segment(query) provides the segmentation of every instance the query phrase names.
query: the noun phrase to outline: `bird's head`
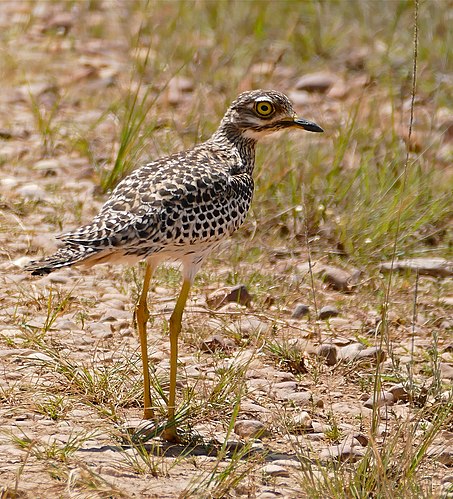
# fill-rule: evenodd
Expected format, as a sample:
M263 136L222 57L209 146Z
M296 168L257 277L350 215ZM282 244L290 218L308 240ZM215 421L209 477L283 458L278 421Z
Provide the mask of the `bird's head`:
M283 129L296 128L301 128L308 131L317 132L323 132L323 129L314 123L298 117L297 116L290 101L287 96L279 92L271 90L255 90L241 93L227 111L221 123L221 127L233 127L239 130L243 137L258 140L262 137L269 134Z

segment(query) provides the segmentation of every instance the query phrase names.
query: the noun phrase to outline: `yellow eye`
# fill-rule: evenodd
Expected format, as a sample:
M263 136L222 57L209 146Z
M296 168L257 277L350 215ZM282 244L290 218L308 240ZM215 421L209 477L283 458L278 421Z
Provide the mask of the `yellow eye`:
M271 115L274 111L274 107L271 102L267 101L260 101L255 104L255 110L259 115L263 116L267 116Z

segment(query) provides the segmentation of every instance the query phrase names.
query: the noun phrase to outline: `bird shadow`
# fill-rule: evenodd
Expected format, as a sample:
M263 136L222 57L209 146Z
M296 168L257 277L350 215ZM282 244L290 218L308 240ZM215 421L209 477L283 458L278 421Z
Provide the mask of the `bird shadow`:
M120 442L116 445L93 446L79 449L79 452L91 453L114 452L123 452L130 449L135 449L159 457L174 457L204 456L224 459L239 458L244 460L257 455L266 462L270 462L281 459L294 461L300 463L300 457L293 452L275 452L259 439L239 440L226 440L222 442L215 439L206 438L196 432L187 432L180 435L180 442L166 442L160 435L165 427L150 423L131 433L123 432L119 437Z

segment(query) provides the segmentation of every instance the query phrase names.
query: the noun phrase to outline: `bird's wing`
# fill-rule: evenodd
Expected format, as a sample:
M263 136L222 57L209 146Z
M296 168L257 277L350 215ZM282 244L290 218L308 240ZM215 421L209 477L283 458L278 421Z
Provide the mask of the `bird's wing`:
M164 230L163 226L169 219L207 203L226 204L234 193L234 181L225 169L224 160L211 155L200 158L200 153L194 156L185 152L147 164L135 171L119 183L92 223L81 227L77 230L59 236L64 242L99 248L129 247L141 242L152 241ZM184 169L181 168L181 161L184 161Z

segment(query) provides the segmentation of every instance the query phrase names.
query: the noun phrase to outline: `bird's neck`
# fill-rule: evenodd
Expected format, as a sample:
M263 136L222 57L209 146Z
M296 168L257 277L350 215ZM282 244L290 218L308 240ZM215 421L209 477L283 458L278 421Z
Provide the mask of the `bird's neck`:
M253 171L255 162L255 155L256 139L245 137L242 131L234 125L222 123L219 128L208 141L220 147L232 155L236 156L239 155L241 160L237 167L237 171L234 173L247 173L251 175Z

